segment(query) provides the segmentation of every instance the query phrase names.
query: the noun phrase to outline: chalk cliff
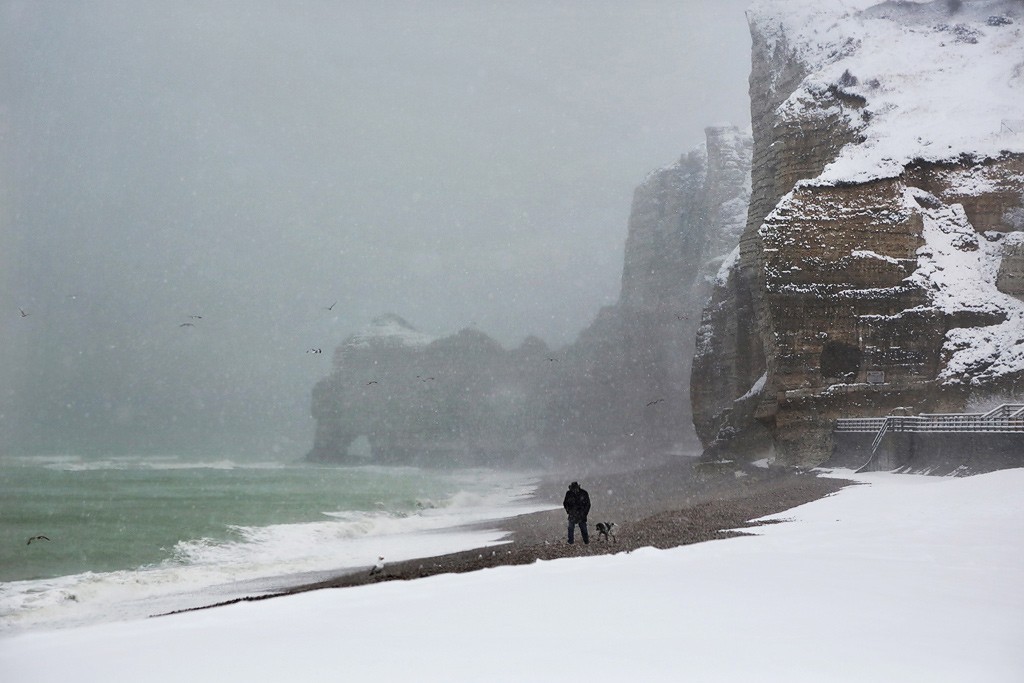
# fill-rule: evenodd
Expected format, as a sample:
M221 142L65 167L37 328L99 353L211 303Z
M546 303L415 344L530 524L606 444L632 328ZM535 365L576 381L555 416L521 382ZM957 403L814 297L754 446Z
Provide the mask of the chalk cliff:
M734 127L708 127L705 143L671 166L651 173L635 192L630 216L619 302L599 312L591 325L568 347L551 351L537 338L528 338L519 349L506 350L478 330L467 330L439 340L421 334L398 316L385 316L343 342L335 352L333 372L314 387L311 409L318 425L310 460L337 462L371 462L542 463L576 457L592 459L621 458L699 448L690 417L689 382L695 331L715 277L743 230L749 196L750 136Z
M589 407L575 413L549 435L599 453L617 452L623 455L700 450L691 422L690 379L696 329L717 272L737 242L744 225L750 190L750 134L730 125L706 128L706 144L682 156L675 165L651 173L634 193L626 245L620 297L616 305L605 310L565 353L570 377L550 398L556 405Z
M709 452L757 456L773 450L783 464L817 464L830 454L832 425L837 417L879 416L900 405L922 412L960 411L992 400L1024 397L1024 239L1021 203L1024 192L1024 9L1018 1L908 3L904 2L787 3L761 2L749 12L753 51L750 85L753 137L752 196L737 256L723 266L699 330L692 385L695 427Z
M335 351L333 372L314 387L311 410L317 424L314 445L307 458L319 462L485 464L513 461L535 445L538 419L538 387L544 383L544 363L550 352L537 338L528 338L518 349L509 352L483 333L469 328L449 337L435 339L415 330L409 323L396 315L385 315L344 341Z
M705 145L646 178L633 196L619 302L607 308L567 348L551 350L535 338L510 351L473 329L442 339L426 339L397 318L384 318L338 347L333 372L312 393L318 434L311 459L334 461L452 461L468 463L641 456L704 447L707 455L755 459L771 453L783 464L814 465L829 457L835 418L883 415L900 406L924 413L975 410L990 402L1024 399L1024 8L1018 0L912 3L865 0L813 3L774 0L757 3L748 13L752 40L751 100L752 136L731 127L707 128Z

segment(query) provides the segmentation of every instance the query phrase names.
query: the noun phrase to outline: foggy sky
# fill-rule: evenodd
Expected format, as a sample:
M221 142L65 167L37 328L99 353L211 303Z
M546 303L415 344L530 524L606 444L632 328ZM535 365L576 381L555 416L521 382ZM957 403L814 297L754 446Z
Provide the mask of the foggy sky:
M430 335L448 335L472 324L510 348L532 333L556 347L567 343L618 295L631 194L649 171L672 163L702 141L706 124L748 124L749 40L742 1L508 2L293 0L190 1L86 0L70 3L0 0L0 443L0 456L22 453L200 453L300 457L313 443L308 392L328 372L333 347L377 315L393 311Z

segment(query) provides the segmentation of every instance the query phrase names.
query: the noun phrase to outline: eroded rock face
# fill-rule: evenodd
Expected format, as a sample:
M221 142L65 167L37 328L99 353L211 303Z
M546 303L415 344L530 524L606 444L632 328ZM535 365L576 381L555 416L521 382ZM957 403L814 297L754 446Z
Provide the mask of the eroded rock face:
M653 172L635 191L629 225L619 303L602 311L593 322L562 355L560 380L552 386L547 399L548 414L559 416L548 424L544 440L560 452L575 452L587 457L634 457L667 452L694 452L699 446L692 426L689 382L699 312L710 294L713 278L743 230L749 193L750 136L735 127L706 128L706 145L685 155L675 165Z
M722 272L700 328L693 380L695 426L708 450L755 457L772 448L783 463L808 465L823 461L831 451L831 431L835 418L883 415L899 405L921 412L960 411L989 397L1024 397L1024 312L1020 297L1022 227L1016 220L1024 186L1024 140L1011 132L981 129L993 117L1012 115L1014 97L997 91L989 104L972 100L958 122L948 112L962 107L956 96L977 76L959 71L979 68L1003 78L1008 92L1024 85L1010 63L977 64L992 55L1003 60L1022 49L1021 31L1000 33L1019 19L1020 5L988 2L985 12L999 12L1009 23L992 24L969 8L956 14L957 24L937 23L947 10L937 4L923 8L887 3L860 12L805 6L793 16L785 3L763 3L752 12L753 64L751 87L754 139L753 194L737 260ZM912 63L899 51L909 46L918 51ZM914 84L924 83L931 90L913 93Z
M534 338L515 351L507 351L480 333L466 330L452 337L432 341L397 317L386 317L345 342L336 352L334 372L313 389L313 414L318 424L312 460L347 462L455 461L461 463L508 463L523 458L532 463L576 457L588 459L625 458L699 448L690 417L689 383L696 328L715 276L743 230L749 196L750 136L734 127L707 128L706 145L683 156L678 163L652 173L636 191L631 212L619 303L604 309L570 347L553 351Z
M543 367L551 353L543 342L530 337L517 349L508 351L479 331L467 329L447 338L433 339L418 332L398 316L383 316L336 349L333 374L318 383L312 393L312 414L317 423L314 446L307 459L320 462L360 463L485 464L511 461L532 450L542 423L539 387L545 382Z
M582 431L601 434L603 445L637 450L691 450L696 445L692 425L689 384L699 312L707 300L715 274L743 230L749 195L750 136L736 127L708 127L705 146L684 155L676 165L653 173L636 191L631 214L619 304L582 335L570 351L588 368L580 376L586 378L593 403L609 405L617 419L595 422ZM614 335L614 372L601 372L607 365L608 334Z

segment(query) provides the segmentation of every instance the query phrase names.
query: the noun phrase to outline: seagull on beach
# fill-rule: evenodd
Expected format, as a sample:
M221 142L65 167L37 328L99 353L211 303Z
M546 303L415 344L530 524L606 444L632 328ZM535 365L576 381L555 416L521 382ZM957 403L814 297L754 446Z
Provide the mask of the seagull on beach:
M370 570L369 575L374 576L383 572L384 568L384 557L379 555L378 560Z
M33 541L42 540L51 541L48 537L44 535L37 535L28 539L26 545L31 545Z

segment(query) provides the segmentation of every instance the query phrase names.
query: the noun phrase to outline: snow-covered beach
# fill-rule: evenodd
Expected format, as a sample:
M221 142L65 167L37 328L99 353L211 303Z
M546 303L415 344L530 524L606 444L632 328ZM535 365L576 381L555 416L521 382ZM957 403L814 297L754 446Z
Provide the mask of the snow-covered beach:
M865 483L771 517L782 522L758 527L753 535L662 550L643 548L632 552L545 562L303 594L159 618L16 636L0 641L0 671L11 681L202 680L346 680L362 677L427 681L550 681L581 677L591 680L811 681L834 680L1020 681L1024 673L1024 544L1024 468L959 478L836 471L831 474Z

